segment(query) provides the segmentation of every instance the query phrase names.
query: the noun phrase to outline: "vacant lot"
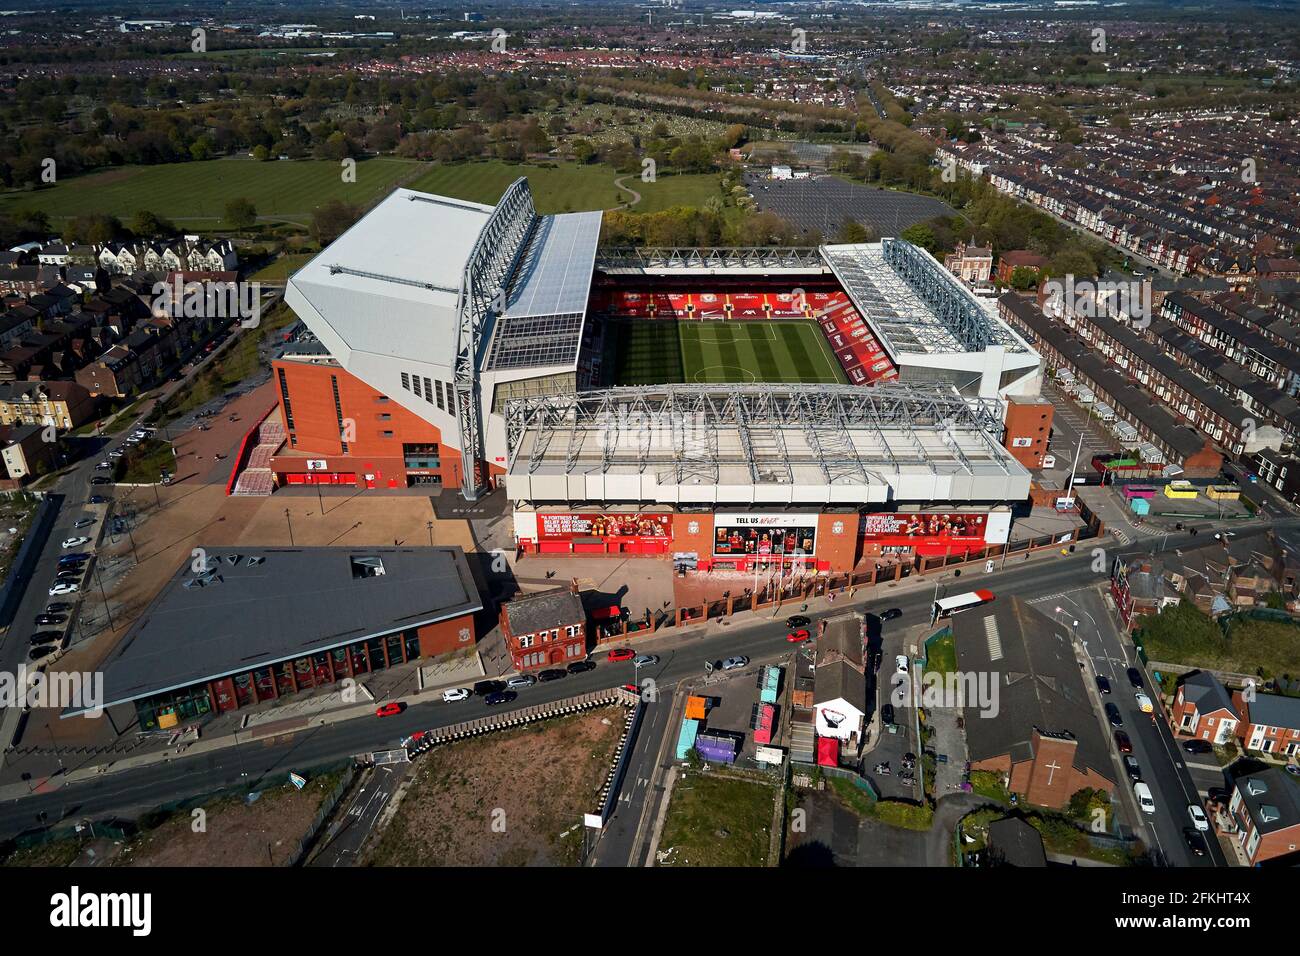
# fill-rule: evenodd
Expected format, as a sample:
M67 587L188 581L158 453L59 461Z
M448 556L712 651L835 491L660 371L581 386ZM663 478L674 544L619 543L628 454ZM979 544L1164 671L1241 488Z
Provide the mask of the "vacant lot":
M610 707L513 730L489 734L434 750L420 760L395 815L363 861L372 866L538 866L575 865L580 862L583 839L582 817L592 809L626 722L624 709Z
M33 209L45 211L54 221L92 213L112 214L124 219L145 208L175 221L200 221L208 228L222 224L227 201L244 196L252 200L261 216L306 223L314 209L331 199L338 199L364 206L388 192L396 180L416 170L414 162L392 158L374 158L357 163L355 183L343 182L339 163L313 160L258 162L241 157L188 163L124 167L64 180L47 189L0 195L0 210Z
M1141 624L1141 638L1149 658L1153 660L1248 674L1258 674L1265 678L1300 673L1300 629L1287 622L1243 619L1233 622L1230 638L1225 637L1218 624L1192 604L1185 602L1165 609L1159 615L1145 618Z
M775 792L769 784L708 771L684 773L676 782L658 848L656 865L704 867L765 866L768 858Z

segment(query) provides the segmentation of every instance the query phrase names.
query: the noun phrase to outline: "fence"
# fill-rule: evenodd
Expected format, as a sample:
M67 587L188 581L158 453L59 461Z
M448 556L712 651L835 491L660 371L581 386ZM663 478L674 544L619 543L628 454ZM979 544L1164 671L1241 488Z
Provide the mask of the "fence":
M8 627L12 622L19 603L23 597L32 572L48 537L58 511L54 503L54 497L46 494L32 519L29 529L20 547L0 593L0 626Z
M292 867L299 866L305 859L325 822L333 813L343 795L351 786L355 779L357 770L355 765L350 765L339 783L327 797L286 865Z

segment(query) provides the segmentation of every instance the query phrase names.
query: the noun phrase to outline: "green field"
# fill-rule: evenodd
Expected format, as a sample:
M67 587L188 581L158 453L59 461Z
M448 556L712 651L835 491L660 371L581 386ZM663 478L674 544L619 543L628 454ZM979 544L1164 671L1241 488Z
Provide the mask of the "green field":
M769 382L843 384L846 380L818 325L810 321L692 321L642 320L609 322L606 327L609 337L606 358L614 385Z
M608 166L559 163L554 168L490 161L437 166L408 183L409 188L486 204L495 203L510 184L521 175L528 178L538 212L543 214L610 209L630 200L630 196L615 186L614 180L620 176ZM655 212L676 205L701 205L710 197L720 195L717 176L708 174L666 176L653 183L641 183L638 175L632 174L625 179L628 186L643 197L631 210L638 212Z
M357 162L355 183L343 183L340 164L322 160L256 162L242 157L189 163L123 167L67 179L45 189L0 194L0 210L41 209L56 221L90 213L112 214L124 220L143 208L177 222L204 222L210 227L223 219L228 200L245 196L255 203L259 215L306 224L315 207L337 198L363 207L389 191L402 178L417 171L420 164L403 159L377 158Z

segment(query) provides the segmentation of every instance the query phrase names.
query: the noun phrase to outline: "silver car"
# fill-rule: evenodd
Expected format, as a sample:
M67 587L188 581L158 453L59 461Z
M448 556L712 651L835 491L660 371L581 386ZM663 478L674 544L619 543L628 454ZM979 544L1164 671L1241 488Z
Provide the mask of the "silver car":
M729 670L743 668L749 664L750 659L745 656L737 656L726 659L722 663L722 670Z

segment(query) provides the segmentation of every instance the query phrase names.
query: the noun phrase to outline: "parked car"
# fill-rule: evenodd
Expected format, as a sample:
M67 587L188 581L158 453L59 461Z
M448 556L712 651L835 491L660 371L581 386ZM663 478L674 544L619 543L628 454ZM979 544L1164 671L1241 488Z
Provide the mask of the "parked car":
M1104 695L1109 695L1111 692L1111 687L1108 679L1102 675L1098 675L1096 678L1096 682L1099 692Z
M548 682L560 679L566 677L568 672L562 669L548 669L541 671L538 675L539 681L544 682Z
M1108 721L1115 727L1121 727L1123 723L1122 717L1118 708L1114 703L1107 703L1104 708Z
M79 536L66 539L62 542L61 547L65 549L76 547L83 545L90 541L90 538L83 536Z
M1284 767L1284 771L1294 776L1300 777L1300 765L1294 764L1289 764Z
M1134 794L1139 807L1144 813L1153 814L1157 811L1150 787L1146 783L1139 781L1134 784Z
M52 596L64 594L75 593L79 591L79 584L66 581L59 581L48 589L48 594Z
M111 499L102 495L92 495L87 501L91 504L103 504L108 503Z
M1130 754L1126 754L1123 758L1123 763L1128 776L1135 782L1140 781L1142 777L1139 763L1135 757Z
M1140 710L1144 713L1152 713L1154 708L1151 699L1144 693L1140 691L1134 693L1135 701Z
M897 655L895 661L896 673L905 674L909 672L909 662L906 655Z
M1188 849L1196 856L1205 856L1207 852L1207 848L1205 839L1200 832L1191 827L1185 827L1182 832Z
M517 675L508 679L506 683L507 688L515 689L520 688L529 687L537 683L537 677L530 675Z
M514 701L518 695L512 691L498 691L485 696L484 703L489 706L496 706Z
M808 627L811 623L810 619L804 616L796 615L788 618L786 622L786 627L791 630Z
M1144 683L1140 671L1134 667L1127 668L1127 676L1132 686L1137 689L1144 689Z
M742 668L748 665L751 660L747 657L742 655L725 659L721 663L721 669L725 671Z
M1124 731L1116 730L1114 733L1114 738L1118 749L1121 754L1128 754L1132 753L1132 746L1130 738Z
M567 665L567 672L571 674L581 673L595 669L596 665L594 662L587 660L573 662Z
M883 612L880 616L882 622L892 620L902 616L902 611L898 608L892 608Z
M61 624L67 621L67 616L62 614L52 614L44 613L36 616L34 622L38 626L56 625Z
M105 485L112 484L112 480L109 478L101 476L91 477L90 483L93 485Z
M891 725L895 723L895 714L893 705L889 704L884 704L881 709L881 719L884 724Z
M803 643L811 638L810 632L806 629L791 631L787 636L787 642L794 643Z
M86 551L81 553L75 553L61 556L58 563L61 565L84 562L89 559L92 555Z
M489 679L475 683L473 689L475 695L485 697L503 690L506 685L502 681Z
M1197 804L1190 804L1188 807L1188 813L1196 830L1204 832L1209 830L1209 821L1203 809Z
M450 688L443 691L442 700L447 703L458 702L469 698L473 692L466 688Z
M52 602L46 605L45 613L50 614L64 612L70 610L73 606L72 604L64 602Z
M1210 787L1207 791L1207 802L1225 806L1230 802L1230 793L1226 788L1220 787Z
M29 660L35 661L45 657L53 653L55 649L55 644L46 644L32 648L29 654Z
M112 462L108 460L103 460L95 465L95 470L108 470L113 467ZM93 484L94 479L92 479Z
M378 707L375 712L377 717L383 717L394 716L402 713L406 708L406 704L402 702L389 702Z
M62 641L62 633L55 631L38 631L32 634L29 643L35 645L57 642Z
M116 460L123 457L124 453L121 449L113 449L108 452L108 457L111 461Z
M608 651L607 660L610 662L620 662L632 660L635 656L634 650L624 648L619 648Z
M74 522L73 527L77 529L90 526L95 524L97 519L92 517L82 517Z
M1213 752L1213 746L1207 741L1199 739L1190 739L1183 742L1183 749L1190 754L1204 754Z

